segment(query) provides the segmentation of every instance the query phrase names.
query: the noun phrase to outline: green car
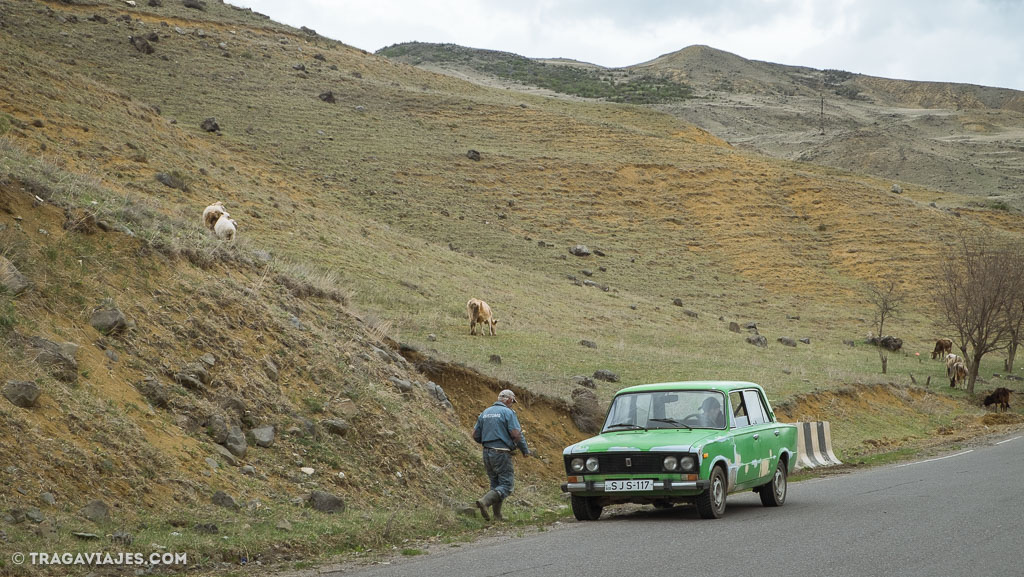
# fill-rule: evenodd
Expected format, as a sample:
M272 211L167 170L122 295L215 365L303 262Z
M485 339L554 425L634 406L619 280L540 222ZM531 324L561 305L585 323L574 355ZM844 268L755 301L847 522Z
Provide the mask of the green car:
M620 503L652 504L656 507L670 507L677 503L694 503L702 519L720 518L725 511L727 494L750 489L758 493L764 506L783 506L787 493L787 478L797 461L797 426L777 422L761 386L748 382L722 381L689 381L632 386L619 391L613 399L601 434L565 448L563 454L568 481L561 488L570 494L572 510L578 520L597 520L605 506Z

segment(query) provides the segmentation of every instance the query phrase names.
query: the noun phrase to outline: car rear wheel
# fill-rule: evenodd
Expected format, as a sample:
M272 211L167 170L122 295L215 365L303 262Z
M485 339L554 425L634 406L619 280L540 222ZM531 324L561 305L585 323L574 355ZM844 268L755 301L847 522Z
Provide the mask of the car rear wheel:
M571 508L576 519L580 521L591 521L598 520L602 512L603 508L596 498L577 496L573 495L571 498Z
M780 458L771 482L759 487L759 493L762 504L767 507L776 507L781 506L785 503L788 486L786 464Z
M697 510L702 518L707 519L714 519L721 518L726 508L727 483L722 468L717 466L712 469L710 480L710 484L707 490L697 496L696 501Z

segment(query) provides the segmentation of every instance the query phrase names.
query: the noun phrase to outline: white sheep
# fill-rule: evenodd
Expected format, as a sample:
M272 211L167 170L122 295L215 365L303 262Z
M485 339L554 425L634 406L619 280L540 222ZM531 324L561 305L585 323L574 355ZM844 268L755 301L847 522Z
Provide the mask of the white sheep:
M224 212L216 222L214 228L214 232L219 239L227 241L233 241L235 237L237 228L237 224L235 220L230 218L228 214Z
M220 217L223 215L228 215L222 201L217 201L204 209L203 214L203 219L206 226L209 230L214 231L215 229L215 225Z

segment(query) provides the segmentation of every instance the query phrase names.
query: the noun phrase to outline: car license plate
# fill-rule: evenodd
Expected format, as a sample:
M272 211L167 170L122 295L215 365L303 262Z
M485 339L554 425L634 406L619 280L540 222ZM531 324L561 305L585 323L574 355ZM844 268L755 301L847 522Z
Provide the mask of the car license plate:
M654 488L654 481L649 479L643 480L610 480L605 482L605 490L608 492L633 491L652 491Z

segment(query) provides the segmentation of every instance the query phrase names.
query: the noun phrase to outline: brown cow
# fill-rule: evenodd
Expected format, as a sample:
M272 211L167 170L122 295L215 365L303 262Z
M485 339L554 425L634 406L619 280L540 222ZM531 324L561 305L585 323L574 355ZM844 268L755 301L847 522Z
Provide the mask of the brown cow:
M967 374L967 367L963 360L958 360L948 369L950 380L950 387L957 387L960 385L964 384Z
M984 406L986 407L992 404L996 404L997 411L1001 412L1005 410L1008 411L1010 408L1009 400L1011 392L1009 389L1003 387L999 387L986 396L983 402Z
M490 335L495 337L496 333L495 325L499 322L493 316L490 306L481 299L471 298L467 303L467 311L470 323L471 335L476 335L476 324L485 324L488 326ZM481 328L481 335L485 333Z
M931 354L931 359L944 358L945 355L951 353L953 343L951 339L945 338L941 338L936 341L935 346Z

